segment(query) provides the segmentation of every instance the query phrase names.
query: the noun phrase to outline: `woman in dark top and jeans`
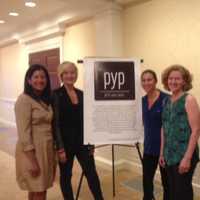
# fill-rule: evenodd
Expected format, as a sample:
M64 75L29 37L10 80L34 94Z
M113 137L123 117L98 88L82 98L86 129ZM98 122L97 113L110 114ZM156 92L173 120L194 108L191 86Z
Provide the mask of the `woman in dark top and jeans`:
M80 90L75 88L74 85L77 79L77 68L74 63L68 62L63 62L58 68L59 76L64 85L58 89L54 91L53 96L54 120L54 131L59 161L60 173L60 183L63 196L65 200L74 200L73 193L71 182L73 162L75 156L80 164L86 178L91 191L93 195L95 200L103 200L102 192L100 186L100 182L96 171L94 158L92 150L90 149L88 145L83 145L83 92Z
M157 81L157 77L155 72L151 70L144 70L141 76L141 84L146 94L142 99L143 120L144 128L144 143L143 166L143 189L144 193L143 200L150 200L154 199L153 188L153 181L156 170L158 165L160 149L161 137L161 130L162 122L161 116L163 105L163 101L168 95L161 91L156 88ZM164 168L160 167L160 172L162 181L163 189L163 200L169 200L168 187L166 173Z

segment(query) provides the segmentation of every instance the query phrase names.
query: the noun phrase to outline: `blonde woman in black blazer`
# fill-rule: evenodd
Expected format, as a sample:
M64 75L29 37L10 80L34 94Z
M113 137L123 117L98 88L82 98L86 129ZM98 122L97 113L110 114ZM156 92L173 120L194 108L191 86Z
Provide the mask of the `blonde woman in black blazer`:
M89 187L92 193L95 200L103 200L99 179L96 170L93 153L91 153L91 150L88 145L83 145L83 92L73 86L77 79L77 68L74 63L68 62L64 62L58 67L58 71L59 77L64 85L53 92L54 123L54 132L58 155L59 160L60 174L60 184L62 192L64 199L69 200L74 200L73 193L71 182L73 163L75 155L80 164L83 171L87 179Z

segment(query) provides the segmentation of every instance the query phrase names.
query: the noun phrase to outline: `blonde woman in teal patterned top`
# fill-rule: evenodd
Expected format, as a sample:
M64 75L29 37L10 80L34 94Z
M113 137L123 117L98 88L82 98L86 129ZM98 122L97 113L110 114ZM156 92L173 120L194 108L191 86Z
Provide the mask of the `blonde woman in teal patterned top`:
M200 132L200 112L199 107L195 98L191 95L187 93L192 87L192 78L190 73L187 69L180 65L174 65L167 68L162 75L162 82L165 88L172 93L170 97L165 101L163 111L162 118L163 128L162 126L161 146L159 162L161 166L166 167L169 182L170 194L170 200L193 200L193 196L192 179L198 160L199 162L198 140Z

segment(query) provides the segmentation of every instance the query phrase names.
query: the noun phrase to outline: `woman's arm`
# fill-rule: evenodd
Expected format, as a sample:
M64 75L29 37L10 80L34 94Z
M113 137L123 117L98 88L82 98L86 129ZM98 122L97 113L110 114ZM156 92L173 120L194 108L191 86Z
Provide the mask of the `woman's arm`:
M163 154L164 146L164 132L162 131L164 131L162 127L161 130L161 144L160 149L159 164L163 167L165 167L165 162Z
M15 113L16 123L18 135L18 140L24 152L25 151L29 151L34 149L35 148L33 142L31 126L32 112L32 107L28 96L22 95L21 95L16 102L15 107Z
M66 162L67 158L66 159L66 154L64 148L63 140L60 129L60 115L59 98L57 93L56 95L55 91L52 96L52 105L54 114L53 119L53 134L56 144L57 151L59 159L62 162Z
M29 169L27 169L29 172L33 177L37 177L40 173L40 169L39 166L35 153L35 148L33 143L31 123L32 115L32 111L31 104L27 96L23 95L21 95L18 99L15 105L15 110L16 122L18 134L18 140L21 146L24 153L28 159L29 163Z
M191 162L192 157L196 147L200 133L200 112L198 104L196 100L193 96L189 95L188 95L186 99L186 101L185 106L188 118L189 123L191 128L191 133L187 149L182 160L179 166L179 173L183 173L187 172L190 168Z
M32 177L36 177L40 175L40 169L37 159L35 155L35 150L31 150L29 151L25 151L25 154L28 159L30 162L30 168L28 170Z
M64 149L63 139L62 138L60 128L60 115L59 98L57 93L56 95L55 91L52 96L52 100L53 114L54 112L53 119L53 135L56 142L56 146L57 150L58 150Z

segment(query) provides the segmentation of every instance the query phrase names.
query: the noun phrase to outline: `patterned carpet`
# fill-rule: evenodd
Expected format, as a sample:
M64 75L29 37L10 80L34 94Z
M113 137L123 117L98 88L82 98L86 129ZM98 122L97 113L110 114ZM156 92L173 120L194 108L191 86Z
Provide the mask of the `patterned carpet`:
M131 190L136 191L140 193L144 192L143 191L142 185L142 181L141 176L137 176L135 177L134 178L134 179L122 182L121 184L125 187L129 188ZM162 194L163 194L162 190L162 186L161 186L159 181L154 181L154 191L155 199L158 200L162 200ZM200 198L198 195L197 197L197 192L195 191L194 190L195 194L194 200L200 200Z
M141 193L143 192L142 181L141 176L135 176L137 177L133 177L135 178L127 181L122 182L121 184L126 187L130 189L131 190L133 190ZM155 180L154 187L154 192L156 199L157 199L162 196L162 188L160 184L160 182L156 181Z

